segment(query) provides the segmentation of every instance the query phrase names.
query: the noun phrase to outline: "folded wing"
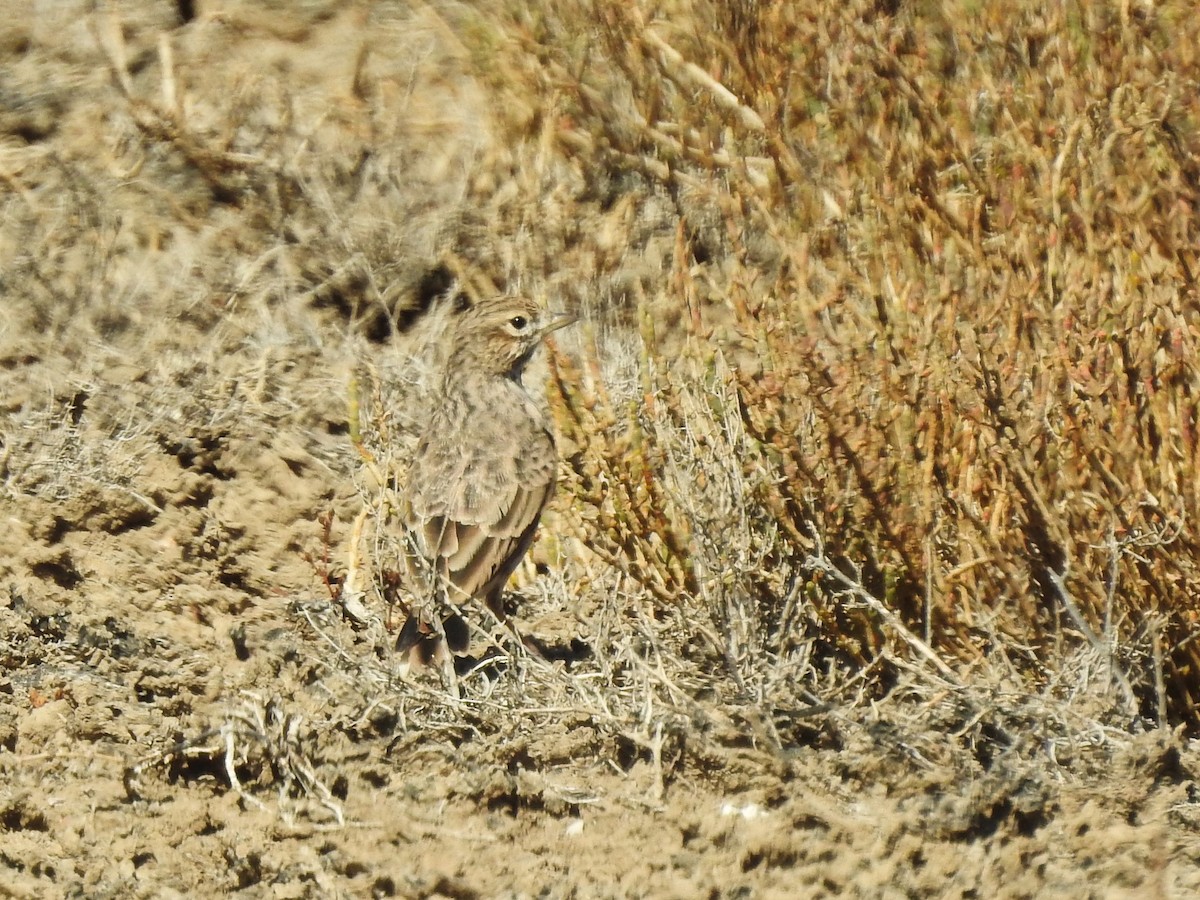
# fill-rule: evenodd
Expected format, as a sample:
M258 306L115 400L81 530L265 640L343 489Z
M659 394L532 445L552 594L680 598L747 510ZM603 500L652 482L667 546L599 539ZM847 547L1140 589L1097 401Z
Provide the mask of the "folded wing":
M470 453L413 484L409 491L405 525L421 542L420 551L447 585L452 603L460 603L471 597L483 598L499 616L499 594L532 542L541 515L555 488L556 460L550 434L541 431L532 439L523 443L521 458L504 458L484 453Z

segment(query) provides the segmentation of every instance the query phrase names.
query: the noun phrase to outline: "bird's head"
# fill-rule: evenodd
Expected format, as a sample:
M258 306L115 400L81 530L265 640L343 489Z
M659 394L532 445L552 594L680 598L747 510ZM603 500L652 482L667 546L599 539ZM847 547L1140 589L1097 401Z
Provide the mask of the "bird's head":
M450 371L471 372L508 377L518 381L526 364L546 335L576 321L575 315L548 313L530 299L505 297L485 300L458 314L454 327L449 363Z

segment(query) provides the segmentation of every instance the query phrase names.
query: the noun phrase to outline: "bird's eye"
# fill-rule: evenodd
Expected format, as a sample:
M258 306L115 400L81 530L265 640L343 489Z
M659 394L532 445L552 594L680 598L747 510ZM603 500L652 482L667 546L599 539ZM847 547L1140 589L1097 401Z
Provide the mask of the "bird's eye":
M514 329L519 331L524 329L528 323L526 317L519 315L510 318L510 323Z

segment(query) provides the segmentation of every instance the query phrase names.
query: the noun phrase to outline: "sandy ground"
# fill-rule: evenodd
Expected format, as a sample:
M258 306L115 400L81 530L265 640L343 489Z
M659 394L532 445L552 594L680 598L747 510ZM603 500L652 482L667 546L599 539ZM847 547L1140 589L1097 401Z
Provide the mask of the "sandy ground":
M295 287L338 252L309 217L291 233L249 204L229 204L175 152L139 148L110 65L116 45L125 56L134 95L162 99L162 40L174 48L177 96L195 128L239 153L237 129L222 134L217 109L288 95L298 121L324 108L343 139L368 125L348 94L364 27L391 37L372 72L400 94L414 82L465 105L489 102L486 87L453 70L457 52L419 10L300 6L208 5L186 26L171 3L114 5L116 19L82 4L3 4L0 31L0 443L0 896L49 897L1183 897L1200 895L1200 750L1178 734L1123 732L1019 712L1000 682L988 688L1023 728L980 738L970 717L938 716L943 699L862 703L833 691L785 729L769 710L701 683L686 698L609 665L633 621L611 577L568 557L524 573L522 619L536 633L587 643L591 656L548 666L529 658L468 680L459 707L433 681L400 681L390 654L390 619L377 593L364 594L369 623L343 616L335 584L346 575L353 524L372 488L347 431L351 372L393 372L405 355L402 342L364 338L352 303ZM442 194L425 190L370 223L378 237L421 210L445 208L467 175L452 157L411 155L404 169L420 187L446 174ZM349 234L368 259L392 258L397 283L411 285L430 261L440 220L408 229L401 248ZM425 106L403 121L375 121L378 133L434 127ZM465 126L447 112L438 139L464 141ZM338 153L332 133L314 127L312 144ZM264 128L267 104L246 115L242 129Z

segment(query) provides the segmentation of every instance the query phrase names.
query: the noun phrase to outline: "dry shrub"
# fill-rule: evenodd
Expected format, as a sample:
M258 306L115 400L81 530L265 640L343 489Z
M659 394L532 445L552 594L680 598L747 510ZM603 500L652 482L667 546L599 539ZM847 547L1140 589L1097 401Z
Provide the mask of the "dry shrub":
M782 620L852 665L915 656L946 674L995 659L1034 688L1082 647L1105 661L1118 715L1197 723L1196 542L1195 204L1197 200L1195 19L1182 4L1104 8L991 2L944 10L938 5L717 3L698 0L657 6L533 4L511 12L508 74L546 96L556 152L578 167L607 207L668 205L666 271L639 304L637 283L623 295L630 322L641 312L648 361L632 408L597 391L575 394L564 376L561 424L580 450L572 459L578 528L604 557L619 561L664 604L692 604L723 577L740 621L764 632ZM708 606L727 648L736 647L727 602ZM812 615L795 620L786 600L800 583ZM724 539L745 521L750 543ZM688 478L677 477L682 456L692 457ZM631 253L650 246L630 232Z

